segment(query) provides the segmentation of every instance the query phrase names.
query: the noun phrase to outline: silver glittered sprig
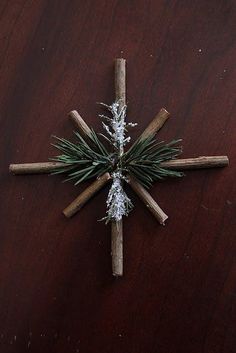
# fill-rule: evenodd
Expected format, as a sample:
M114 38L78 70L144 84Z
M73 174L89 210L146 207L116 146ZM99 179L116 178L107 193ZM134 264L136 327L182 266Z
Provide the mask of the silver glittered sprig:
M104 115L98 115L107 122L102 121L103 127L107 135L100 134L113 146L115 152L114 155L114 159L115 163L114 167L114 171L111 175L113 180L108 196L106 204L107 204L107 215L105 218L107 223L111 220L120 221L125 214L126 217L133 207L133 205L130 199L125 192L123 186L123 182L125 179L122 168L121 158L123 154L125 145L130 142L131 139L130 136L126 137L126 132L128 131L128 127L133 127L137 125L136 123L126 123L125 119L126 117L127 106L125 105L121 106L119 100L110 105L107 105L103 103L99 103L102 105L111 113L111 117Z
M123 176L121 171L116 171L111 174L113 179L112 184L109 191L108 196L106 203L107 207L107 215L104 219L106 220L106 224L110 220L120 221L121 220L123 216L128 216L128 213L132 210L133 206L133 205L130 199L124 190L122 181L126 178Z
M133 127L137 125L136 123L126 123L125 119L126 115L127 107L125 104L121 109L120 106L119 101L113 103L109 105L103 103L99 103L102 105L111 113L111 117L102 114L98 116L107 122L102 121L102 125L105 131L107 136L101 134L104 138L110 142L113 147L117 150L120 155L123 153L124 146L131 141L130 136L126 137L127 127Z

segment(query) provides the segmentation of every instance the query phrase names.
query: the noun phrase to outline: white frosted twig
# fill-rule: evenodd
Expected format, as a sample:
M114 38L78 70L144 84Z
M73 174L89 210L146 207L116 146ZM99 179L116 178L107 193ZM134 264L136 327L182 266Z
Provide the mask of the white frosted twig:
M132 122L128 123L125 122L127 106L125 105L121 107L120 108L120 103L121 102L117 101L109 105L103 103L99 103L102 105L111 113L111 117L107 117L106 115L98 115L102 118L105 119L107 123L102 122L102 125L104 129L109 137L109 141L110 139L112 144L118 151L119 149L119 155L121 156L123 154L124 146L128 143L130 142L131 138L125 136L125 132L129 129L126 128L135 126L138 124Z
M105 217L108 222L111 219L116 221L120 221L121 220L123 216L127 216L130 211L133 207L133 205L130 199L125 192L122 185L122 181L124 178L120 170L116 172L113 172L111 176L113 179L112 185L111 185L106 203L107 205L107 217Z
M131 201L125 192L123 186L123 181L125 178L123 174L123 170L121 160L124 150L124 146L131 141L130 136L126 136L126 132L128 129L128 127L133 127L137 125L136 123L126 123L125 119L126 115L127 105L121 105L119 100L111 104L112 105L107 105L103 103L99 103L102 105L110 112L111 116L110 118L105 115L99 115L101 118L106 120L106 124L102 120L102 125L107 135L102 135L105 139L109 141L115 150L114 155L114 159L116 163L114 167L114 171L111 175L113 181L108 195L107 202L107 216L104 218L107 222L111 220L120 221L125 214L127 216L133 207L133 205Z

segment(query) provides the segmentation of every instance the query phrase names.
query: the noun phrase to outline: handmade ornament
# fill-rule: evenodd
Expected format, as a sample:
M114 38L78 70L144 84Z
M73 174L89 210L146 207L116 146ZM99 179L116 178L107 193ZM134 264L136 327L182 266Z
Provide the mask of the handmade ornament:
M29 174L40 173L63 174L67 175L67 180L74 181L75 185L92 178L97 179L81 193L63 212L66 217L70 217L80 210L88 200L106 184L110 182L111 184L107 199L107 210L103 220L111 223L111 240L112 270L114 276L123 276L123 217L128 215L132 209L133 205L125 190L126 183L134 190L160 224L164 225L168 217L152 197L147 190L155 181L170 177L183 177L182 170L191 169L228 166L229 161L227 156L216 156L181 159L176 159L181 153L180 140L174 140L168 143L159 142L155 139L155 135L169 117L169 113L163 107L135 142L125 150L130 141L130 137L126 136L129 128L135 127L136 123L126 123L126 66L124 59L115 59L115 102L110 105L100 103L109 115L100 115L105 134L96 134L85 122L77 111L70 112L69 116L79 131L75 132L76 142L72 142L66 139L55 137L54 146L62 153L49 162L20 164L11 164L9 168L13 174Z

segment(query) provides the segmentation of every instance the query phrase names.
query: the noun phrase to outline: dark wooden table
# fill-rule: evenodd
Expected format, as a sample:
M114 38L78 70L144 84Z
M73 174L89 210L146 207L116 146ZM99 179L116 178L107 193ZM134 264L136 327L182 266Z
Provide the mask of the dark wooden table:
M1 70L0 80L1 90L1 193L0 276L0 352L111 353L236 353L236 281L235 130L236 108L235 101L236 79L236 2L232 0L195 1L124 1L2 0L0 4ZM160 226L132 192L128 191L136 206L129 218L124 221L125 273L123 278L117 280L111 276L110 227L96 221L104 215L107 188L99 194L73 219L67 220L61 212L84 188L61 182L61 177L35 176L15 177L8 174L8 163L44 161L56 153L50 144L52 135L72 137L72 126L67 117L69 110L78 109L89 125L101 130L98 101L111 103L113 99L113 61L116 56L127 58L129 119L139 124L131 133L134 139L163 106L171 112L171 117L158 136L163 139L183 138L184 151L183 157L206 155L228 155L232 164L228 168L190 172L181 180L169 180L155 185L150 192L169 215L169 219L165 227Z

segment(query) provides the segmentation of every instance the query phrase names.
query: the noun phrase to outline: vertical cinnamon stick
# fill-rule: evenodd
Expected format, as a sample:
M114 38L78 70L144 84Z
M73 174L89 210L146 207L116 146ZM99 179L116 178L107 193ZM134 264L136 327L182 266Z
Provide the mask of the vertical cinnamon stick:
M121 109L126 103L126 60L122 58L119 58L115 60L115 95L116 101L119 101Z
M112 265L112 270L113 276L122 276L123 274L123 227L122 220L116 222L112 221L111 224L111 245Z
M111 221L111 244L112 266L113 276L123 276L123 224L122 219L119 221ZM126 103L126 63L125 59L120 58L115 60L115 98L119 105L121 110ZM121 156L123 153L123 148L119 152Z

